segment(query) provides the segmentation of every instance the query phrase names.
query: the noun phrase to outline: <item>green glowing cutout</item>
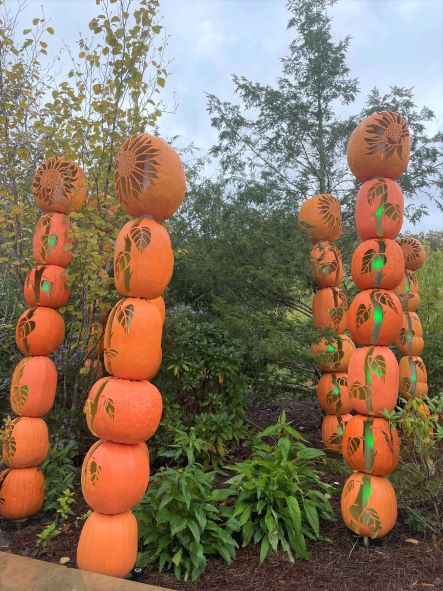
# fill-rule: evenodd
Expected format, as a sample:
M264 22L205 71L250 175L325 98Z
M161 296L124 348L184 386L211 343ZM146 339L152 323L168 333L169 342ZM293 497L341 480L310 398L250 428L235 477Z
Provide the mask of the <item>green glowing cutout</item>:
M53 234L48 237L48 242L51 247L55 247L58 241L58 239L57 235Z
M332 345L328 345L327 350L329 352L331 352L335 351L335 347Z
M383 206L379 206L376 211L375 217L376 216L377 218L381 218L384 212L384 208Z
M49 281L45 280L43 280L41 284L41 288L44 293L48 294L50 291L50 285Z
M407 336L407 340L410 341L412 340L413 336L414 335L410 332L408 332Z
M383 318L383 312L381 309L377 307L374 311L374 321L377 323L382 322Z
M384 262L383 258L379 256L375 256L372 264L373 270L377 270L383 267L385 263Z
M321 271L323 274L327 274L329 272L329 268L326 264L325 266L322 266Z
M335 384L332 391L335 394L339 394L340 392L339 386L336 384Z
M408 283L405 288L405 291L408 292L410 291L410 284Z

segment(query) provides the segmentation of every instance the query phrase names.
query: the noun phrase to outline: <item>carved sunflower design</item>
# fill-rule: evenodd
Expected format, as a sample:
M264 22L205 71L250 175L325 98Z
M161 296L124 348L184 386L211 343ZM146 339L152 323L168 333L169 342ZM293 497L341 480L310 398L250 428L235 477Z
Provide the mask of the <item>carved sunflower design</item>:
M406 121L401 114L388 111L378 113L375 119L376 122L367 126L367 134L364 139L367 145L367 154L370 155L381 153L386 160L391 158L395 153L401 159L403 155L404 142L409 137L409 133Z
M422 247L420 243L417 239L410 237L403 238L399 238L397 242L400 246L402 250L406 264L415 262L421 255ZM414 276L415 282L416 280L415 274Z
M44 203L49 206L70 199L79 175L79 167L73 162L67 161L60 157L52 157L45 161L37 171L34 177L32 187L33 194L36 200Z
M341 211L340 205L337 199L332 194L321 194L319 197L319 212L322 219L333 233L341 233L342 226Z

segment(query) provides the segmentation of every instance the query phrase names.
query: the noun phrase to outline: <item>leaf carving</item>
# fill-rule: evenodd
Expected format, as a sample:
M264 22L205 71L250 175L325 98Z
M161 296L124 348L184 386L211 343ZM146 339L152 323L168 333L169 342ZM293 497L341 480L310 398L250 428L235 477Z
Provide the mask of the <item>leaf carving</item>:
M388 187L386 183L382 181L378 181L369 188L367 196L368 204L371 206L375 199L379 198L382 199L387 198L388 191Z
M365 274L371 272L372 270L372 263L373 259L376 254L375 250L371 248L366 251L362 258L361 273Z
M369 528L371 532L371 537L375 536L381 528L381 521L377 511L375 509L366 507L361 513L360 517L360 521L363 526Z
M353 490L355 485L355 481L354 480L350 480L346 485L343 490L343 496L347 496Z
M370 369L384 382L386 377L386 361L382 354L375 357L370 357L368 360Z
M393 299L391 295L385 292L377 291L373 291L374 300L381 305L386 306L387 306L393 310L398 313L398 311Z
M400 218L400 208L398 204L386 203L385 204L383 212L383 213L393 221L398 221Z
M129 334L132 321L134 313L134 304L129 304L126 306L120 305L116 313L116 317L118 322L123 329L125 334Z
M29 387L28 385L25 385L21 386L14 386L13 391L13 396L14 404L19 408L23 407L25 404L28 398L29 394Z
M91 484L95 488L96 484L97 486L99 476L101 471L101 467L97 464L95 460L91 460L91 461L89 465L89 472Z
M342 387L347 387L347 378L346 376L342 376L338 378L337 379L337 384Z
M357 327L359 327L363 324L369 320L371 310L371 306L370 304L367 308L363 303L358 306L356 314L356 323Z
M131 227L129 234L131 239L134 243L139 251L142 252L150 244L151 240L151 232L149 227L139 225L142 220L136 220Z
M114 422L115 412L115 407L114 402L111 398L107 398L104 402L104 410L109 419L113 422Z
M347 452L349 455L353 455L358 449L360 445L361 440L360 437L353 437L348 440L347 447Z
M371 398L371 390L369 386L363 384L357 380L351 384L349 392L350 397L356 399L360 400L365 401Z
M387 443L389 449L392 454L394 453L394 444L392 434L390 431L389 434L384 430L382 432L386 443Z
M16 441L12 434L12 430L10 433L4 441L3 444L3 452L5 456L5 458L9 463L13 459L16 452Z

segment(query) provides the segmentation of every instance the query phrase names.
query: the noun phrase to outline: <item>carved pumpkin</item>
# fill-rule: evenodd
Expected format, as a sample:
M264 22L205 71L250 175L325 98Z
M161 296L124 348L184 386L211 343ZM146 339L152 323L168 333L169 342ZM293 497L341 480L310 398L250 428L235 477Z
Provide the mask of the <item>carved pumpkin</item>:
M349 306L348 315L348 328L352 338L357 343L363 345L381 345L386 346L394 342L400 333L403 315L400 303L394 292L380 289L362 291L356 295Z
M421 242L413 237L403 237L396 240L400 246L405 260L405 266L407 270L415 271L422 267L425 261L426 256L426 252Z
M80 211L85 201L87 192L87 183L85 174L82 170L76 163L68 161L61 157L51 157L42 164L37 171L34 177L32 185L32 190L35 202L39 208L46 212L56 212L67 214Z
M57 372L54 364L50 358L42 356L23 358L17 365L13 373L10 392L10 401L12 409L16 414L31 417L39 417L47 413L53 406L56 391L57 381Z
M106 515L94 512L85 521L80 537L77 549L77 564L80 569L117 577L125 577L131 570L136 562L138 545L138 536L137 521L131 511L114 515Z
M132 381L109 377L105 377L96 382L90 391L84 410L88 427L93 434L106 440L124 444L137 444L150 438L156 431L160 422L162 411L162 398L160 393L154 385L146 381Z
M300 208L298 216L298 225L308 236L311 241L316 242L320 240L336 241L340 235L342 227L342 218L340 205L337 199L333 195L327 194L318 194L304 201Z
M123 296L141 297L149 299L154 299L160 296L168 285L172 275L174 259L170 239L168 233L164 227L153 220L142 218L132 220L125 224L119 233L116 242L114 256L114 279L116 288Z
M164 324L166 312L166 308L164 300L162 296L157 297L157 298L150 300L150 304L151 303L156 306L156 307L159 312L161 318L162 324Z
M359 413L366 415L383 416L384 409L390 412L395 408L397 400L399 368L395 355L388 347L370 346L357 348L351 358L348 369L348 383L351 408Z
M359 123L350 136L347 148L347 156L349 167L354 175L359 181L363 182L376 176L383 176L393 179L398 179L405 171L409 162L410 140L407 123L401 114L389 111L382 111L371 115Z
M143 497L148 486L150 470L148 448L144 443L133 445L127 445L101 440L92 445L83 462L81 480L83 496L88 504L93 510L106 514L115 514L127 511L137 504Z
M104 350L105 368L110 374L120 378L138 380L151 379L158 370L161 360L161 349L162 327L160 315L155 305L146 300L138 298L127 298L119 301L112 310L107 322L104 340Z
M352 415L348 414L338 416L334 415L326 415L323 420L321 430L321 434L323 445L327 450L341 452L342 444L342 438L345 427L348 421L352 420Z
M354 472L347 480L344 486L341 499L341 513L346 526L356 534L374 539L386 535L393 527L397 518L397 503L394 488L386 477L370 475L360 472Z
M96 358L100 357L104 351L104 330L102 324L96 323L92 324L86 347L86 352L89 357Z
M319 329L328 327L334 330L338 333L343 333L347 327L347 304L346 297L340 289L336 288L324 288L317 291L314 296L312 309L314 326Z
M20 351L26 356L44 356L53 353L63 341L65 333L65 327L63 317L55 310L51 308L39 306L26 310L20 317L17 323L16 330L16 344Z
M394 240L384 239L372 239L360 243L354 252L351 265L351 271L352 277L357 288L361 290L375 288L381 288L389 290L395 289L401 282L404 276L404 258L400 247Z
M162 139L145 133L132 135L117 152L115 174L115 186L116 194L121 206L130 216L135 217L145 214L151 215L158 221L170 218L178 208L184 199L186 187L186 182L183 166L176 151Z
M342 372L337 373L326 373L322 375L317 385L317 399L320 406L326 414L335 415L341 415L348 414L351 409L351 405L349 397L347 382L347 374Z
M408 399L412 397L417 397L421 398L427 395L428 391L427 376L427 372L426 367L422 359L418 356L405 356L400 359L399 366L399 393L403 398Z
M33 418L21 416L12 421L6 430L5 436L3 443L2 455L4 464L11 468L26 468L36 466L42 463L47 457L49 445L48 430L45 421L40 418Z
M419 305L418 281L414 272L407 269L401 282L394 291L398 297L404 312L415 312Z
M355 350L355 346L352 340L346 335L340 335L328 339L323 338L311 345L311 352L317 361L317 364L323 372L342 372L346 371L352 354Z
M58 213L50 213L43 216L37 221L34 232L33 245L33 254L38 264L57 265L63 267L67 267L74 258L70 250L65 250L65 247L72 243L71 232L71 224L69 218L65 215Z
M386 419L356 415L345 426L343 437L342 450L344 459L351 469L380 476L389 475L395 470L399 462L400 450L399 436L396 428L392 426Z
M413 312L404 312L402 320L402 325L398 336L395 342L396 345L401 354L405 356L416 356L420 355L424 348L423 331L419 316Z
M315 279L315 283L320 287L337 287L343 279L343 267L341 254L338 248L334 244L324 241L318 243L312 248L310 257Z
M0 517L9 520L18 520L26 518L38 512L43 504L44 498L44 477L42 472L34 466L30 468L16 469L8 469L0 474Z
M355 213L355 218L357 233L362 241L375 238L395 239L398 235L402 226L404 214L404 199L402 191L399 185L394 181L388 178L380 177L375 177L363 183L358 192L356 200Z
M58 308L67 304L70 298L71 291L67 283L67 276L64 267L53 265L41 265L30 270L25 280L24 287L24 296L25 300L30 307L37 306L45 306L53 308Z

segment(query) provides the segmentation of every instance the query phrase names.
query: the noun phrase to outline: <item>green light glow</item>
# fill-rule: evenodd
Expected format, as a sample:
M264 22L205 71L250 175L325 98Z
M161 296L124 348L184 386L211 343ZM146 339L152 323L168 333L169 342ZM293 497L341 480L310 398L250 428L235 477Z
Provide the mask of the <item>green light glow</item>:
M371 482L370 476L365 475L363 479L363 504L362 502L363 507L366 507L369 501L371 494L371 486L370 482Z
M328 353L329 352L331 352L335 351L335 347L331 345L330 344L327 348Z
M384 209L384 207L383 206L379 206L376 211L375 217L379 218L383 215Z
M43 292L48 293L49 293L50 289L50 284L47 280L43 280L41 284L41 288Z
M321 268L321 272L325 274L327 274L329 269L329 267L328 266L324 266Z
M377 323L382 321L383 319L383 312L381 309L377 308L374 311L374 321Z
M405 288L405 291L408 292L410 291L410 284L408 283Z
M377 270L383 267L384 266L384 262L381 257L377 256L375 257L374 257L372 265L373 269L373 270Z
M417 378L415 373L412 373L410 377L410 380L413 382L415 382Z
M412 332L409 331L407 335L407 340L410 341L412 340L413 336Z
M376 369L374 372L379 378L382 374L381 370L379 369Z
M50 235L48 239L48 242L50 246L55 246L57 244L58 240L58 239L57 235Z
M340 391L339 386L336 384L335 384L332 391L334 394L338 394Z

